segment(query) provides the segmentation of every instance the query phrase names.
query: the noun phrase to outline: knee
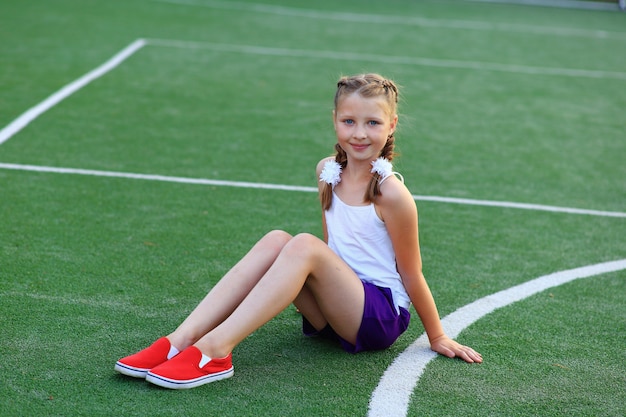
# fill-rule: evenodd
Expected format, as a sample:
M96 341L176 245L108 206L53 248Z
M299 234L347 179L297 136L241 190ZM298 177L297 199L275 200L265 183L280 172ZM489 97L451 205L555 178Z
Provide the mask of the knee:
M285 246L293 237L288 233L284 231L280 230L272 230L265 235L262 240L268 245L278 251L282 250Z
M292 237L289 241L285 246L284 250L288 252L292 256L305 256L313 254L320 243L324 242L314 235L307 233L301 233Z

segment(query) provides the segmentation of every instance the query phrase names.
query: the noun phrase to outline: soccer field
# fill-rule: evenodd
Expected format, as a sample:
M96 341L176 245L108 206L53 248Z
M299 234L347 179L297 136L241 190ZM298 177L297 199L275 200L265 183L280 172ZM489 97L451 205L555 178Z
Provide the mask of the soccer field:
M28 0L0 2L0 350L0 416L148 415L181 416L626 416L626 14L615 8L542 7L508 2L439 0L337 1L115 0ZM175 328L219 278L268 230L322 234L315 163L332 152L335 140L330 111L338 76L376 71L397 81L402 89L395 169L402 174L418 205L424 270L447 331L484 355L482 365L471 365L431 354L415 311L408 331L388 350L349 355L330 342L302 337L299 314L291 307L246 339L233 352L235 377L191 390L170 392L113 372L114 361L147 345Z

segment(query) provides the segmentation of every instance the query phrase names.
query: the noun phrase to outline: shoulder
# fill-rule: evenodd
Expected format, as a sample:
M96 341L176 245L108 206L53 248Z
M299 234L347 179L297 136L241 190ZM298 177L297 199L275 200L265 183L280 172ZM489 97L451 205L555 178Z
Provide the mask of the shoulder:
M414 206L414 200L410 192L404 183L399 178L394 175L387 178L380 187L381 194L379 198L379 202L384 205L391 205L409 202Z
M416 218L417 210L414 198L404 183L394 175L386 179L381 186L381 195L377 198L376 205L384 222L393 219L399 220L396 218L405 219L407 216Z
M317 176L319 176L324 167L325 163L329 161L334 160L334 158L333 156L329 156L329 157L324 158L317 163L316 170Z
M323 159L319 161L316 167L316 178L318 178L319 179L318 184L318 189L320 193L326 192L327 186L326 188L327 184L323 179L322 181L322 172L327 163L334 160L334 157L330 156L330 157L323 158ZM322 197L322 201L325 201L325 197ZM324 202L322 206L325 206Z

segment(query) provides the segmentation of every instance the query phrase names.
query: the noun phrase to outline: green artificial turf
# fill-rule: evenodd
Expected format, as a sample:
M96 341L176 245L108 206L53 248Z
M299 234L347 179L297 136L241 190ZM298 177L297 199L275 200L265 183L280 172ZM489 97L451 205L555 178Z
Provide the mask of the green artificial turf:
M499 415L594 416L619 416L626 412L623 400L626 380L623 371L626 337L626 316L623 306L623 299L626 288L625 274L621 272L602 277L577 281L539 294L493 314L464 333L463 340L481 346L488 359L481 366L462 368L450 361L438 359L428 374L421 382L414 395L413 412L417 415L419 410L433 409L432 415L459 415L476 416Z
M334 149L331 115L335 81L340 75L373 70L394 78L401 86L397 169L414 195L517 202L626 213L624 110L626 106L625 14L621 13L462 1L269 1L62 0L0 3L0 129L69 83L98 67L140 37L148 43L111 71L49 109L0 146L0 163L315 187L314 164ZM231 266L269 229L321 234L319 205L315 193L0 169L0 416L77 415L364 416L382 373L424 330L415 316L408 331L388 350L349 356L329 342L301 337L299 314L289 308L234 349L234 378L188 391L167 391L115 374L113 363L173 329ZM463 332L460 339L485 355L482 366L437 357L427 368L413 393L408 415L619 416L625 413L626 274L624 270L555 287L488 315ZM482 297L553 272L626 258L625 218L418 201L423 267L442 317Z

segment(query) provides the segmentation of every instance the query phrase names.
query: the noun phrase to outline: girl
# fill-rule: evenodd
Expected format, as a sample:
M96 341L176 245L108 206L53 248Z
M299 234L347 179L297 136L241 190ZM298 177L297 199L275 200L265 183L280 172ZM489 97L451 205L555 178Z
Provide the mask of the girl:
M470 363L482 363L481 354L448 338L443 331L436 306L423 274L418 237L418 223L415 203L408 189L392 170L397 113L398 90L393 82L375 73L340 78L334 101L333 119L337 140L335 157L323 159L318 165L319 190L323 211L322 222L325 241L309 234L290 235L281 231L272 231L262 238L216 285L175 331L159 339L146 349L117 361L115 371L144 379L157 385L175 389L190 388L233 376L232 351L237 344L292 303L302 313L304 334L337 337L345 351L354 352L387 348L405 331L409 323L409 304L413 303L426 331L433 350L448 357L458 357Z

